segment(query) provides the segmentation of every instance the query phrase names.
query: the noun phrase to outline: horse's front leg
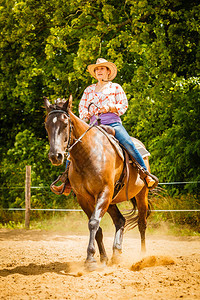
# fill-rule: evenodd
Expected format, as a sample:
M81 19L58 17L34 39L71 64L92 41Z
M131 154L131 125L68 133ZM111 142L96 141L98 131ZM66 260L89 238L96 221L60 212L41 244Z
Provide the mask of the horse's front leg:
M95 236L98 240L98 236L100 232L99 230L99 226L101 219L106 212L109 206L110 200L110 194L112 194L106 188L104 191L99 194L96 202L96 206L94 211L89 221L88 225L90 233L89 244L87 250L87 252L86 265L89 270L94 270L96 266L96 261L94 257L95 251Z

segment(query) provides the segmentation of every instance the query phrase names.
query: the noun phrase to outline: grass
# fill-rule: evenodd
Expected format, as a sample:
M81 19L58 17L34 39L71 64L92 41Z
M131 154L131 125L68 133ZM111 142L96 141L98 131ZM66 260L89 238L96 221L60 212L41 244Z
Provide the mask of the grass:
M150 234L159 234L181 236L191 235L196 236L200 236L200 212L180 212L152 212L148 220L147 233ZM88 234L88 221L86 215L82 212L75 212L31 211L30 229L36 229L52 231L58 231L65 232L69 234ZM191 210L199 209L200 207L199 197L196 195L185 194L174 196L169 196L169 192L161 188L158 192L154 192L150 197L153 204L152 210L182 210L186 209ZM25 227L24 222L25 217L22 211L13 212L9 211L9 212L0 210L0 228L20 229ZM107 213L101 221L101 226L103 231L113 235L115 230L114 226L111 219ZM132 208L131 201L120 203L118 206L121 212ZM133 232L138 233L138 228L135 228Z
M183 225L172 223L174 222L160 220L159 222L155 222L155 220L150 220L147 227L147 234L154 235L173 236L183 236L200 236L200 232L199 232L187 224Z
M36 214L37 216L33 214L30 223L30 230L41 230L66 233L67 234L88 235L88 220L86 216L83 212L45 212L41 212ZM200 233L189 225L185 224L178 224L163 219L162 213L152 213L148 220L147 229L147 235L184 236L200 236ZM111 219L107 213L101 221L101 226L104 232L109 235L114 235L115 228ZM20 221L10 221L4 224L0 224L0 228L15 229L21 229L25 228L24 220ZM126 235L131 235L138 234L138 227L126 233Z

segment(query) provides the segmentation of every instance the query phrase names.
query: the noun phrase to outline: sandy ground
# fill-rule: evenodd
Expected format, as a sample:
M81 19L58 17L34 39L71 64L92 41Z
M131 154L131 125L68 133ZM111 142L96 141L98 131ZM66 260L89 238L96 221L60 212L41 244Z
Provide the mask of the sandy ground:
M141 260L140 253L140 240L138 236L125 235L124 239L122 259L118 265L110 265L103 267L98 263L98 269L92 272L87 272L84 268L84 263L88 240L88 236L68 235L60 233L31 230L0 230L0 299L99 299L177 299L181 298L186 299L200 299L200 238L196 237L174 238L153 236L147 237L147 252L146 257ZM109 259L112 255L112 247L113 237L105 235L104 239ZM97 252L95 257L99 260L99 256Z

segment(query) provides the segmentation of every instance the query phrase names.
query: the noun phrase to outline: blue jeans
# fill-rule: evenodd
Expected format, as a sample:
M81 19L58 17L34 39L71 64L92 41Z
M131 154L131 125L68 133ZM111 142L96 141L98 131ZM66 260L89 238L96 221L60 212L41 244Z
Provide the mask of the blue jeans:
M115 130L115 136L116 138L127 150L135 159L140 165L140 166L146 170L147 170L146 166L142 157L140 153L135 146L128 133L121 123L117 122L109 124L108 125L114 128Z

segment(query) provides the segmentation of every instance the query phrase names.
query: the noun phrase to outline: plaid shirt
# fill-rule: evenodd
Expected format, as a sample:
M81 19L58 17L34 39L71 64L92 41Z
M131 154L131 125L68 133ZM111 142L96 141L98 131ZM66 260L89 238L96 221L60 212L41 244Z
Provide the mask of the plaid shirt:
M79 115L81 119L87 118L90 119L94 114L97 115L98 113L98 108L95 106L96 104L101 109L104 105L109 104L114 105L117 109L116 115L120 116L124 114L128 107L128 103L126 95L122 88L119 84L115 83L109 82L106 86L101 93L99 93L95 92L95 90L96 84L91 85L85 89L85 90L79 104ZM95 105L90 106L89 113L88 111L88 107L90 103L94 103Z

